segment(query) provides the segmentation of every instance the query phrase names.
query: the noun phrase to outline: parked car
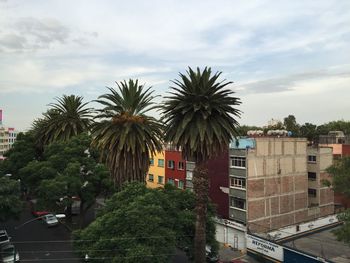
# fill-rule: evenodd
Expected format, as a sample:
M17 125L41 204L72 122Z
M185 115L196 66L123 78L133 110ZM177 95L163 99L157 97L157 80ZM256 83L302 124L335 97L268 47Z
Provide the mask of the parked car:
M0 230L0 245L4 244L9 243L11 238L9 237L6 230Z
M219 261L219 258L217 254L212 252L211 249L212 248L208 245L206 245L206 262L215 263Z
M48 227L53 226L54 226L58 225L59 221L58 220L54 214L48 214L46 215L45 215L42 217L43 221Z
M33 215L33 216L37 217L41 217L45 215L50 214L51 212L43 210L37 210L36 206L37 200L35 199L33 199L29 201L31 212Z
M6 243L1 245L0 252L0 257L3 263L10 263L19 262L20 258L19 259L19 255L14 246L14 245L9 242Z

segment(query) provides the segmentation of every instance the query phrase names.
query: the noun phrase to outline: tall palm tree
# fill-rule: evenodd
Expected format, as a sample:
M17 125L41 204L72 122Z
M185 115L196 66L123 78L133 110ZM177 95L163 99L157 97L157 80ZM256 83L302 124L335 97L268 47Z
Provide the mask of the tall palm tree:
M117 83L118 89L108 88L111 93L105 94L100 96L97 101L104 106L95 118L100 119L100 121L95 123L92 128L93 144L102 152L102 156L109 168L116 186L119 187L126 181L137 181L144 182L146 173L149 167L150 161L150 154L153 155L157 151L162 151L162 145L161 143L163 134L161 123L153 117L146 115L150 110L155 109L152 93L149 88L145 89L143 85L139 85L137 80L135 81L130 79L128 83L126 81Z
M221 71L211 75L211 69L206 67L202 72L198 67L196 72L189 68L186 75L180 73L180 80L172 81L175 85L163 105L163 116L165 124L165 141L170 142L182 150L183 157L196 163L193 175L194 192L196 197L196 212L195 255L195 261L201 263L205 261L206 227L205 223L206 218L209 186L208 172L206 166L206 162L211 158L221 153L226 150L230 141L237 132L238 123L236 119L240 116L240 111L234 107L241 103L239 98L233 96L234 92L224 88L232 82L218 81Z
M72 95L68 96L64 95L60 98L56 98L56 103L49 104L50 107L47 112L43 114L43 118L37 119L33 124L32 129L39 145L46 145L57 140L66 140L85 131L88 131L92 122L92 114L91 116L92 109L86 107L87 103L83 103L83 97Z
M74 136L79 134L85 131L88 131L92 122L91 116L92 108L86 108L88 103L83 103L83 97L79 96L71 95L64 95L60 98L56 98L57 103L52 103L48 105L51 106L52 112L48 114L49 123L49 127L52 131L52 140L67 140Z

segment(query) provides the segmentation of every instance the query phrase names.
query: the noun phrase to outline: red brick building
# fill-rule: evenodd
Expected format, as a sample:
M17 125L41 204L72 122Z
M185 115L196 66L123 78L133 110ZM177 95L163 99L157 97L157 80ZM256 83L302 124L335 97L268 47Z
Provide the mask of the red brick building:
M177 150L173 147L170 145L165 148L165 177L166 183L172 184L173 185L181 189L185 189L186 187L186 161L182 159L182 157L181 152Z

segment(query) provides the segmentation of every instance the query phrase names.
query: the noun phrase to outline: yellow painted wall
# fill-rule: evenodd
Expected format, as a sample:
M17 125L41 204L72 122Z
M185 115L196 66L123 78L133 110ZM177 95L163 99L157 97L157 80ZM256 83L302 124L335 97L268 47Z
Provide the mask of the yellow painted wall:
M149 170L147 174L146 179L147 186L151 188L164 187L165 181L165 167L166 163L165 162L165 158L164 151L160 152L155 154L157 155L153 156L153 166L151 163ZM163 177L163 181L161 182L159 182L159 176L161 176ZM163 166L160 166L159 160L163 160ZM152 174L153 176L153 182L151 181L149 175Z

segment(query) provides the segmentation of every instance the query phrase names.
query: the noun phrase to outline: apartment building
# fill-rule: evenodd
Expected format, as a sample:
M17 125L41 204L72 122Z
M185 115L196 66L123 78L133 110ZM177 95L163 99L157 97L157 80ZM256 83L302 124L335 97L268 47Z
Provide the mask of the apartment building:
M301 223L334 213L334 196L332 190L322 184L322 180L330 178L325 170L333 163L332 147L320 146L308 146L306 138L289 138L285 132L283 136L263 136L240 138L231 142L227 150L219 156L208 161L207 165L210 183L209 194L210 199L216 204L218 217L240 229L239 237L242 239L244 229L254 232L266 232L284 227ZM194 162L184 161L181 156L181 152L168 146L161 155L156 156L151 162L150 172L147 176L147 184L151 187L158 187L165 183L171 183L180 188L192 189L193 170L195 166ZM164 179L158 180L159 175L164 175ZM154 168L161 169L155 172ZM180 181L185 181L183 186Z
M10 149L15 141L18 133L14 128L11 128L3 126L3 113L1 109L0 110L0 160L4 159L4 153Z
M4 153L10 149L15 141L18 133L14 128L10 128L6 127L0 125L0 160L3 159L4 159Z
M146 177L147 186L151 188L164 187L165 183L171 184L181 189L186 189L186 161L182 159L181 151L179 151L171 145L166 145L162 151L155 154L150 160L150 167Z
M319 145L332 148L333 157L334 161L347 156L350 156L350 135L346 135L341 131L330 131L328 135L321 135L319 138ZM346 196L340 193L334 193L334 200L335 208L339 211L343 210L344 209L350 208L350 199L346 197Z
M303 222L334 213L334 201L332 191L322 184L322 179L327 179L328 175L325 171L332 163L331 147L318 147L308 148L306 139L302 138L276 137L258 137L241 139L230 144L230 187L229 192L230 204L229 219L245 224L251 232L264 232Z
M181 189L185 189L186 187L186 162L182 157L181 151L177 150L173 145L169 144L165 146L165 160L166 164L165 171L165 177L166 183L172 184L173 185Z
M163 187L165 183L165 156L164 151L160 151L162 152L157 152L150 160L150 165L149 170L146 176L146 182L148 187L153 188Z

